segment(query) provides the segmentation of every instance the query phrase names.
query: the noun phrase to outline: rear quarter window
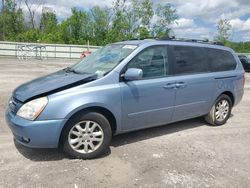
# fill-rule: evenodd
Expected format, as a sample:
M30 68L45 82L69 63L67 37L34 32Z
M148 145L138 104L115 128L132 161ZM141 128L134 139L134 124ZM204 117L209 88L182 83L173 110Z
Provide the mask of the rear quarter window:
M233 70L235 69L237 64L235 59L231 52L223 50L218 49L206 48L206 53L209 65L212 72L226 71Z

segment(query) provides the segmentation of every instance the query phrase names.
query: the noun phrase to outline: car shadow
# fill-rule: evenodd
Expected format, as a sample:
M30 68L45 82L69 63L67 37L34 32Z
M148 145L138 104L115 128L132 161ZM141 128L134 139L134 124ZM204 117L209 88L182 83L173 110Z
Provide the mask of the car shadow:
M16 141L14 139L14 143L16 148L19 152L21 154L26 158L31 160L34 161L57 161L65 159L74 159L67 155L63 152L61 148L49 149L33 148L29 148L22 145ZM108 150L100 157L98 158L102 158L108 156L111 152L109 147Z
M19 152L21 154L26 158L31 160L34 161L55 161L64 159L69 157L65 154L59 149L40 149L29 148L24 146L19 143L14 139L14 143L16 148Z
M202 119L204 118L194 118L196 119L192 119L170 124L145 129L127 133L119 135L113 137L111 144L111 146L116 147L117 147L137 142L165 135L182 131L199 127L205 125L209 125Z
M148 139L158 137L160 136L178 132L199 127L205 125L207 125L203 119L204 118L194 118L196 119L187 120L176 123L155 127L128 133L123 134L115 136L113 138L110 145L112 147L118 147L134 143ZM69 159L70 157L64 153L61 149L38 149L28 148L22 145L15 141L14 141L16 149L21 153L24 157L33 161L56 161L64 159ZM100 157L101 158L105 157L109 155L110 155L110 148Z

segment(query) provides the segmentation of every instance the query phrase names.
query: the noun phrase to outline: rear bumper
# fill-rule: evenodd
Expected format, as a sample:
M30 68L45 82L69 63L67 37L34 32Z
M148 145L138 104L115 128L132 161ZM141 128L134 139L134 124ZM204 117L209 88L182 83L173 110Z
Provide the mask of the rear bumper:
M235 92L235 99L234 106L238 105L242 99L244 94L244 89L241 89Z
M7 109L5 116L6 121L12 132L16 141L28 147L35 148L57 148L58 146L59 141L62 128L66 121L65 119L55 120L33 121L26 120L20 117L15 115Z

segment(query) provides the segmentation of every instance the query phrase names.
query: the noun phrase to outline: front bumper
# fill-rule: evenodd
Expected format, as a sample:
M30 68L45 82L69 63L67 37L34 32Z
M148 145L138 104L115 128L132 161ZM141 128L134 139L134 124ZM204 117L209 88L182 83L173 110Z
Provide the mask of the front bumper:
M61 132L64 124L65 124L66 120L64 119L54 120L32 121L27 120L15 115L7 109L5 116L6 121L12 132L16 141L17 141L23 145L33 148L57 148L58 146L59 141Z

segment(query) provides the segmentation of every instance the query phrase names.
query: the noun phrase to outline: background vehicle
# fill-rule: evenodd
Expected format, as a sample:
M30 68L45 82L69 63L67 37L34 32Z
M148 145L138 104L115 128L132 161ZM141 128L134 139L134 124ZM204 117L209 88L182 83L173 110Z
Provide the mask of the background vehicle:
M250 60L247 56L243 55L240 55L238 56L243 66L245 71L248 72L250 72Z
M48 147L53 148L62 146L67 153L74 157L88 159L100 156L107 148L113 135L156 126L197 117L204 116L206 121L212 125L217 126L225 124L230 116L232 107L238 104L243 96L244 86L244 71L239 59L231 49L214 43L199 41L162 40L144 40L126 41L108 45L90 55L71 67L32 81L20 86L14 91L9 103L9 108L6 113L6 119L14 135L15 139L24 145L31 147Z

